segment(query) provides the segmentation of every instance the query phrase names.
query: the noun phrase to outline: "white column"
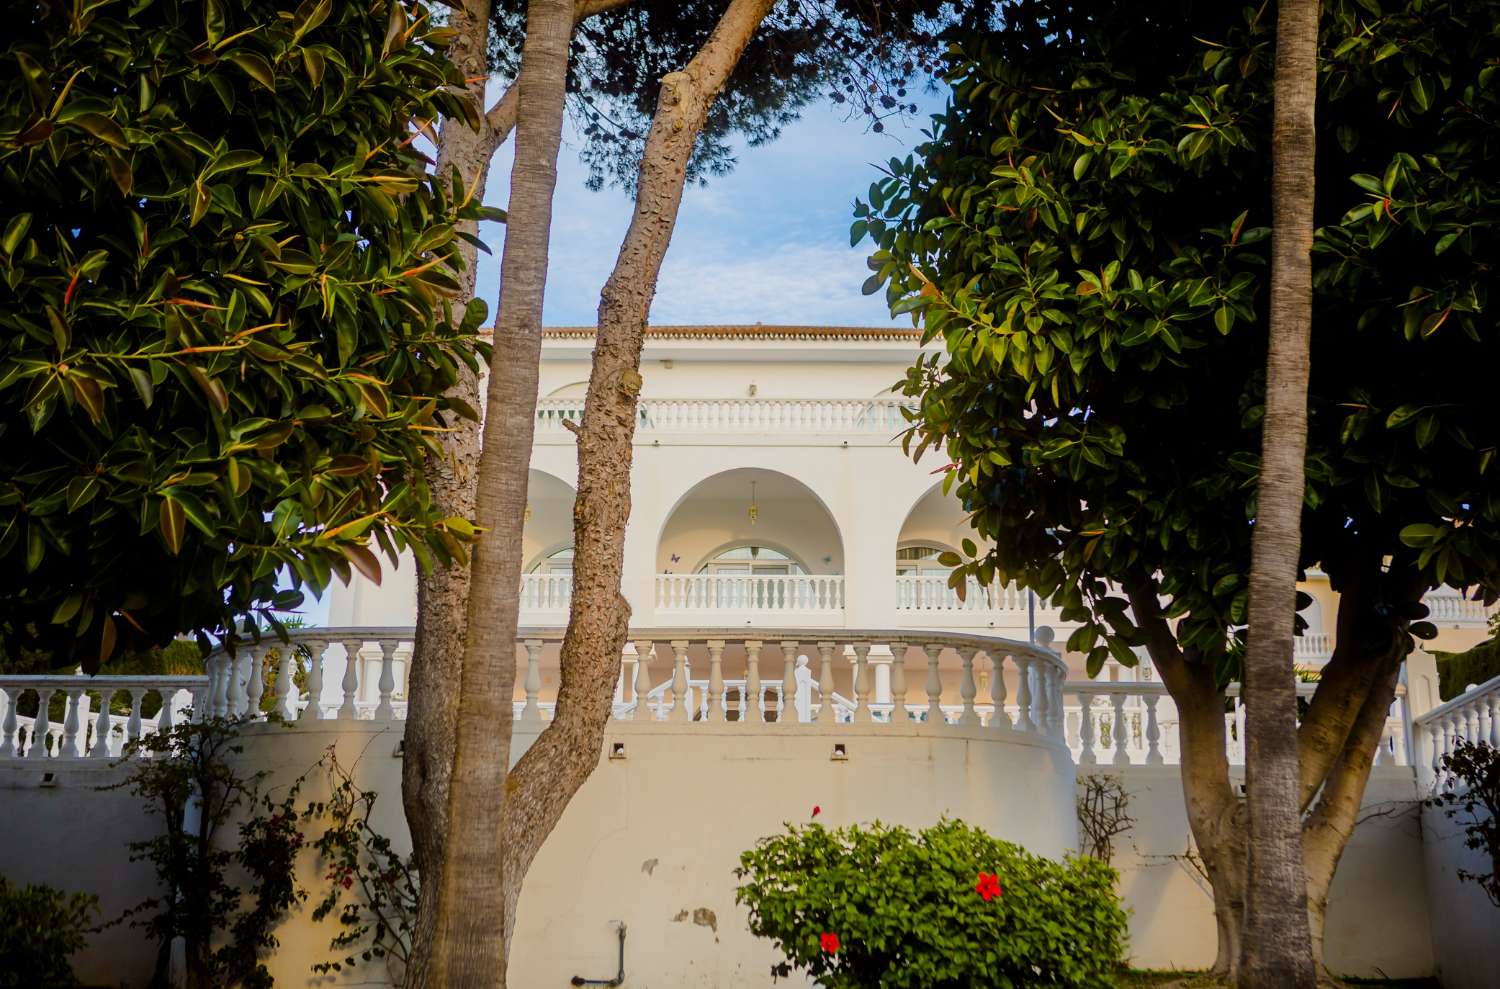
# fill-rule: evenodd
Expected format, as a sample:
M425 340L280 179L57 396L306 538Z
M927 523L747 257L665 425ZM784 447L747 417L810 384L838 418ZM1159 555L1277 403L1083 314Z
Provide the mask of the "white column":
M671 640L674 657L674 666L672 683L673 701L668 720L676 722L687 722L692 720L692 713L688 710L687 697L688 682L687 663L688 640Z
M761 682L759 670L759 654L763 644L760 640L746 640L745 645L747 656L746 662L745 709L741 720L759 724L765 722L761 700Z
M720 722L725 720L724 707L724 696L725 690L722 672L722 654L726 644L725 640L708 640L707 644L710 660L710 673L705 720L712 722Z
M524 645L527 655L527 668L524 680L525 701L520 720L524 723L540 723L542 719L539 706L539 698L541 683L539 660L543 644L541 639L526 639Z
M942 725L946 722L940 706L942 686L939 669L939 660L943 647L939 644L926 644L923 648L927 658L927 673L925 686L928 699L927 712L927 725Z
M378 682L379 699L374 714L374 720L388 722L394 720L394 711L392 700L395 687L395 652L399 645L396 639L385 639L378 643L381 651L380 670Z

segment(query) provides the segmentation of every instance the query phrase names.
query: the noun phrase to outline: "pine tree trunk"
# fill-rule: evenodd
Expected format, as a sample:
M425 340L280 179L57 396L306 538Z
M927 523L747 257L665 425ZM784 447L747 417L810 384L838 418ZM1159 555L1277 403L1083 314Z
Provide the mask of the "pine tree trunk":
M542 312L573 13L572 0L530 0L518 87L516 146L501 275L502 287L487 394L482 451L478 465L475 519L483 531L472 552L452 773L449 783L448 830L437 891L437 919L428 979L431 985L455 988L505 986L505 887L501 865L501 842L512 725L523 523L535 416Z
M684 69L665 76L640 167L635 210L612 273L602 292L593 364L578 443L579 481L575 507L573 586L569 625L561 650L561 679L554 719L518 762L510 782L504 833L507 943L514 928L515 910L526 871L571 798L598 764L631 610L620 592L625 529L629 517L632 446L641 381L640 356L650 304L684 191L688 161L711 106L773 0L732 0L708 40Z
M1244 930L1237 984L1247 987L1313 987L1316 981L1308 919L1308 898L1301 839L1300 784L1293 640L1304 482L1312 304L1311 256L1313 225L1318 0L1283 0L1278 11L1274 113L1270 333L1260 471L1250 573L1249 635L1243 680L1246 708L1246 760L1248 844Z

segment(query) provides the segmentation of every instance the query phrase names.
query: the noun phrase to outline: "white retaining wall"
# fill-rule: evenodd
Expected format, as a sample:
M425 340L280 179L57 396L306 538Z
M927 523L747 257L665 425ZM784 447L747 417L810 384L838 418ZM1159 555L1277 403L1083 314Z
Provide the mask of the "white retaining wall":
M1444 989L1491 989L1500 984L1500 913L1476 883L1459 880L1457 873L1460 868L1472 873L1488 873L1492 866L1480 852L1465 848L1461 822L1447 820L1439 808L1423 808L1421 815L1427 899L1431 907L1431 924L1436 970Z

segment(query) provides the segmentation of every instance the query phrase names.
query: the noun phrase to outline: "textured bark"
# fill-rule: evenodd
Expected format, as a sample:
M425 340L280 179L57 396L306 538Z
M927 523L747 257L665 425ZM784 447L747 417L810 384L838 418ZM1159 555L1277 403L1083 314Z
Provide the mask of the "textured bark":
M1246 774L1248 850L1241 963L1235 982L1246 987L1281 986L1310 988L1316 984L1307 909L1308 891L1301 844L1301 797L1293 643L1304 483L1312 305L1312 272L1318 0L1283 0L1278 9L1273 129L1270 327L1261 459L1249 581L1249 633L1243 681L1246 710Z
M563 115L568 51L574 16L572 0L531 0L518 83L515 162L512 171L506 242L501 265L502 292L495 329L496 358L490 369L474 515L483 533L473 548L448 812L448 836L439 874L436 930L428 978L432 985L455 988L505 985L505 884L502 878L500 840L507 802L498 797L504 793L510 754L523 523L534 423L543 303L554 192Z
M574 511L574 569L570 619L560 656L561 678L554 719L518 762L509 782L504 831L507 942L514 927L515 910L526 871L571 798L598 764L630 613L620 589L626 521L629 515L632 445L640 386L640 355L650 305L679 210L691 152L711 107L773 0L732 0L708 40L683 70L665 76L640 167L635 210L613 270L601 294L595 352L578 442L579 480Z
M404 730L402 796L419 876L438 877L445 847L449 782L457 720L458 694L469 583L469 567L459 564L418 574L416 635L408 680L408 712ZM444 458L430 461L424 473L436 509L445 515L474 519L477 469L480 455L480 425L455 415L448 431L439 436ZM455 168L481 199L494 151L504 133L487 126L476 132L459 119L446 119L440 128L436 172L446 179ZM458 31L447 55L471 82L467 95L477 108L483 106L486 42L490 3L471 0L451 13L451 23ZM436 895L420 895L405 983L411 989L428 986L432 943L438 916ZM462 240L458 246L465 263L456 310L462 312L474 295L478 249ZM459 380L449 392L475 409L481 408L479 376L460 365ZM469 222L467 232L477 232L477 224Z
M1143 581L1127 589L1136 620L1148 635L1148 650L1164 684L1178 709L1181 771L1186 816L1213 893L1218 946L1213 972L1219 976L1233 978L1238 968L1243 924L1245 874L1244 809L1230 782L1224 717L1225 697L1214 680L1213 670L1184 656L1158 604L1154 582Z
M1328 896L1339 860L1356 825L1373 761L1392 703L1404 648L1391 648L1386 655L1366 657L1366 665L1378 671L1376 683L1366 692L1348 736L1327 776L1315 809L1303 824L1303 851L1307 879L1309 922L1314 958L1320 976L1327 976L1323 961L1324 933Z

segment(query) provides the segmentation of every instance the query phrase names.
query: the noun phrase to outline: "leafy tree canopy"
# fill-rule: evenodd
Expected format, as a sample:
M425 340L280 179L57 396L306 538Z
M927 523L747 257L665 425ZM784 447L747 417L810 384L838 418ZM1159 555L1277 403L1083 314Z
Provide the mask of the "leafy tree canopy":
M995 549L967 560L953 578L1014 579L1059 602L1065 619L1084 622L1068 642L1096 671L1111 654L1128 665L1143 637L1118 590L1144 587L1161 594L1185 652L1232 676L1241 647L1264 390L1274 12L1203 4L1078 5L1061 1L1010 5L1042 16L950 48L951 101L916 156L894 161L857 211L851 239L875 241L867 292L884 289L895 313L909 312L948 353L911 369L904 389L922 403L907 442L947 450L949 481ZM1500 2L1334 0L1326 4L1321 38L1315 304L1303 566L1321 566L1344 595L1338 649L1405 648L1406 633L1430 636L1419 595L1435 586L1473 587L1488 602L1500 595L1500 499L1493 460L1500 433L1489 396L1500 347L1492 301L1500 251Z
M813 101L824 97L847 108L879 132L888 118L918 113L914 94L941 70L936 39L948 33L990 26L1000 5L993 0L780 0L761 24L709 114L689 167L690 181L728 173L735 164L732 142L738 136L754 147L772 140ZM618 4L594 3L605 9L583 21L574 35L569 68L569 106L586 140L580 150L593 189L614 182L632 188L663 75L680 70L708 39L725 6L722 0L628 0ZM496 0L490 46L491 67L504 78L516 78L525 31L525 0Z
M439 53L448 40L419 2L395 0L365 4L138 0L37 6L8 25L0 69L0 558L10 577L0 591L0 644L13 655L36 649L93 667L124 645L160 644L179 632L227 632L242 617L298 606L301 586L320 591L334 575L379 574L372 543L392 556L408 545L422 559L462 555L468 522L434 517L417 464L435 445L430 435L453 408L441 396L461 364L477 365L482 304L456 319L443 300L456 287L454 220L484 214L459 185L431 180L411 145L416 126L465 111L456 74Z

